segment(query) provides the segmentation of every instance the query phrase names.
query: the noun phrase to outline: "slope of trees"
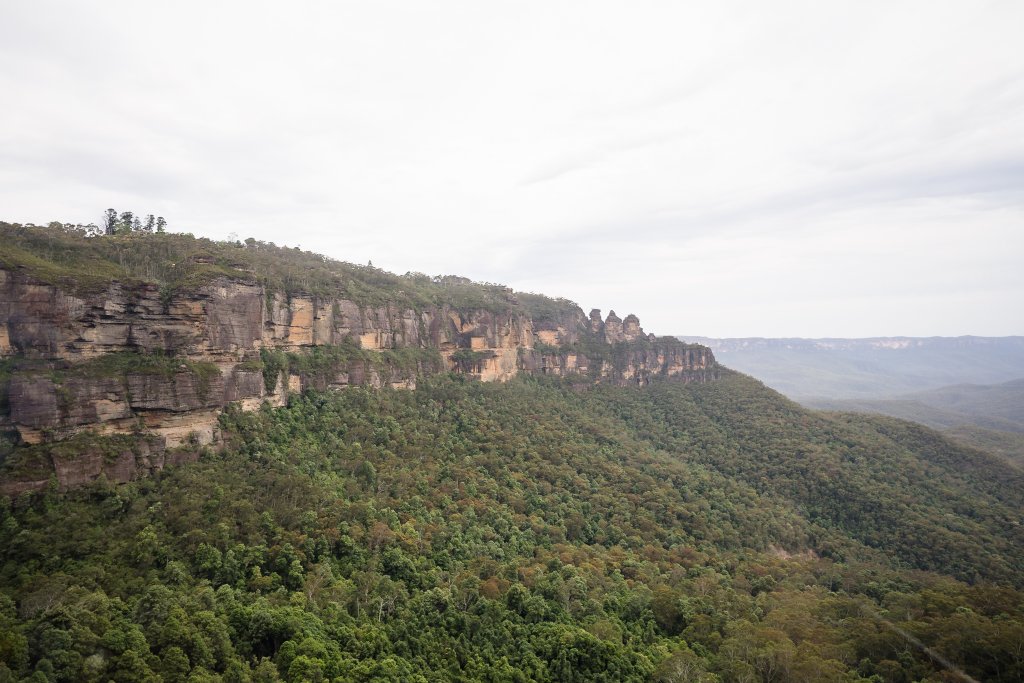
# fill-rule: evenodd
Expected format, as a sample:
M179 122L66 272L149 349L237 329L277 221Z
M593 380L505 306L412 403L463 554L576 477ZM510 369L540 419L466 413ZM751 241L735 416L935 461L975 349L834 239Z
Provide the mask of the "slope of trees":
M166 470L156 478L114 488L103 483L70 494L44 493L0 502L0 680L405 681L938 681L958 679L932 656L936 653L980 681L1015 681L1024 676L1024 610L1020 481L998 461L958 447L908 422L808 412L742 375L709 385L656 384L643 389L595 387L581 392L543 378L490 386L448 376L431 377L412 392L360 389L295 396L286 409L224 414L226 444L194 464Z

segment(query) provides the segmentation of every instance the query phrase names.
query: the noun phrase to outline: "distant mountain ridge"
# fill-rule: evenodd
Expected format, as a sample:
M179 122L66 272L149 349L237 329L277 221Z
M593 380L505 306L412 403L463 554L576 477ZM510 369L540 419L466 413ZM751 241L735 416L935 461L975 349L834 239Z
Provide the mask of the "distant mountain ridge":
M771 387L812 408L852 412L876 413L909 420L941 430L960 443L991 452L1017 467L1024 467L1024 378L1024 337L886 337L855 339L835 338L814 339L792 338L714 338L684 335L679 338L709 346L723 365L750 374Z
M1024 347L1024 336L994 337L967 335L952 337L933 336L929 337L911 337L903 336L848 338L809 338L793 337L775 338L753 337L731 338L716 338L691 335L679 335L680 339L700 339L715 343L719 347L730 350L764 347L776 347L781 345L790 348L798 348L824 350L850 350L867 348L897 350L930 347L953 348L975 348L979 346L998 345L1009 340Z
M775 389L795 399L863 399L894 398L904 394L960 384L994 384L1024 377L1024 336L996 337L967 336L957 337L883 337L854 339L844 338L714 338L692 335L679 335L680 339L705 345L711 348L722 364L756 377Z

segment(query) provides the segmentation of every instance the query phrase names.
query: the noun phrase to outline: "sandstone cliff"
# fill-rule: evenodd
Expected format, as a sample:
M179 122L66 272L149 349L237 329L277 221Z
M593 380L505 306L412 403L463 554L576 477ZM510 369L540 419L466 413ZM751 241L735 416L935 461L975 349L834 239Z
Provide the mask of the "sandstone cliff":
M102 475L117 481L143 476L173 458L192 457L199 447L217 441L218 414L230 403L252 410L265 401L281 406L290 392L360 385L414 388L418 378L436 372L457 371L484 381L507 381L522 372L578 378L582 382L644 384L659 377L702 382L716 378L717 366L708 348L644 334L634 314L621 321L612 311L604 322L595 309L588 320L574 303L523 294L526 305L510 290L490 285L485 300L459 277L430 283L463 293L445 302L443 289L436 303L417 304L393 286L394 297L372 303L353 296L276 291L253 275L241 271L216 274L188 287L169 287L131 277L98 279L85 288L73 279L62 280L39 268L0 262L0 427L19 445L0 454L17 465L23 447L75 441L84 435L145 435L145 448L122 449L99 458L87 452L76 462L67 455L50 457L59 487L67 488ZM31 479L26 469L16 476L11 462L0 466L0 494L45 486L49 477Z

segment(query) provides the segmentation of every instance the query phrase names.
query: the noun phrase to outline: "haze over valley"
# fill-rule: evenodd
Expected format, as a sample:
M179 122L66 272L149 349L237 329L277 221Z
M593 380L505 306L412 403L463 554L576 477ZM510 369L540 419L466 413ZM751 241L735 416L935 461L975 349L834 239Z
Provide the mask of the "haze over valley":
M756 338L719 339L693 335L679 335L681 340L708 345L724 364L756 377L778 391L799 401L894 398L906 394L960 384L992 384L1024 378L1024 337L893 337L848 339Z
M1024 465L1024 369L1024 337L892 338L856 339L718 339L682 334L679 339L708 345L722 363L753 376L804 405L821 409L883 414L924 424L943 431L958 442L993 452L1018 466Z

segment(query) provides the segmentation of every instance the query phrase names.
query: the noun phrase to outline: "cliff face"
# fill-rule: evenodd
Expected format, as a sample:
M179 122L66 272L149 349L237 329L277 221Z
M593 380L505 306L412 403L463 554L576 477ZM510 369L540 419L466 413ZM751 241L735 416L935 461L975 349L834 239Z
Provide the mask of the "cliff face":
M686 382L703 382L712 381L718 377L717 365L711 352L705 348L681 348L670 339L657 339L606 350L569 350L542 353L535 351L525 354L524 369L542 374L566 377L576 375L593 380L619 385L646 385L656 378L670 378Z
M709 349L645 335L635 315L620 321L612 311L605 322L595 310L588 321L576 306L533 321L509 293L507 310L445 306L412 308L393 305L361 306L350 300L270 292L255 282L221 277L184 293L161 290L157 285L110 282L101 290L83 293L43 282L17 269L0 269L0 362L5 363L7 408L0 411L0 429L15 433L23 445L61 442L82 433L147 435L146 451L96 458L85 452L78 460L54 456L53 470L61 487L74 486L101 475L120 481L138 477L217 439L217 416L231 402L252 410L265 401L281 406L289 392L363 385L414 388L418 376L445 370L465 373L484 381L507 381L522 371L618 384L643 384L658 376L700 382L716 378L716 364ZM0 473L0 494L46 485L46 480L16 480Z

